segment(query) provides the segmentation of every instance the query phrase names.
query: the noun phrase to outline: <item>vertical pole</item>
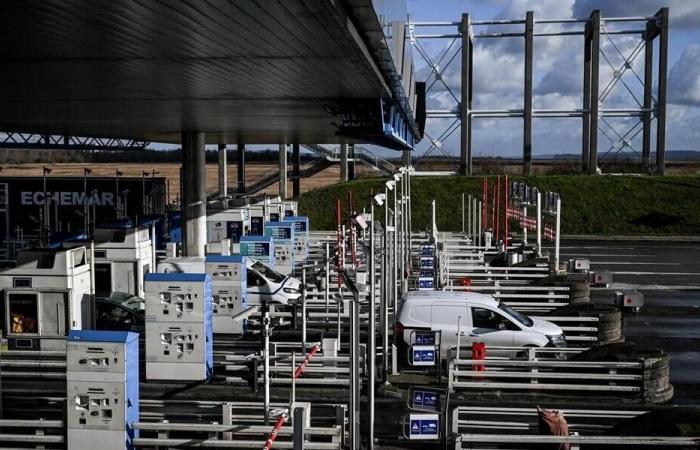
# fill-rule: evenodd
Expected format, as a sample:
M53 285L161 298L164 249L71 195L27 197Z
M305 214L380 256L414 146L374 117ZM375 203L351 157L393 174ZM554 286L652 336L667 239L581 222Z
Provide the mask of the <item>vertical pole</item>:
M348 156L349 158L347 164L347 176L349 182L355 179L355 144L348 144Z
M463 192L461 195L461 199L462 219L462 233L466 233L465 224L465 195Z
M246 189L245 182L245 144L239 143L237 146L237 192L240 194L244 194Z
M359 292L353 291L353 298L350 303L350 449L355 450L359 448L359 416L358 412L359 398L359 338Z
M582 117L582 172L588 174L590 146L591 114L590 110L591 104L591 58L592 42L591 23L586 21L584 31L584 51L583 74L583 102L582 106L583 110Z
M561 210L561 199L557 194L556 203L556 219L555 242L555 273L559 271L560 251L560 242Z
M302 306L302 354L305 356L307 352L307 313L306 290L306 268L302 268L302 285L303 289L301 299L302 303L301 308Z
M541 254L542 236L542 215L541 198L541 194L538 189L536 192L536 226L537 258L541 257L542 253Z
M286 201L287 197L287 173L288 169L287 162L287 148L286 144L279 144L279 188L278 192L281 199Z
M488 228L488 178L484 177L482 181L482 225L484 228Z
M598 132L599 98L599 79L600 69L599 65L600 47L600 10L594 10L591 15L591 64L590 89L590 138L589 163L588 170L590 175L594 175L597 173L598 161Z
M223 198L227 197L228 180L227 165L227 151L226 144L218 144L218 185L219 197Z
M524 94L524 115L523 144L523 175L531 175L532 157L532 98L533 90L532 86L533 82L533 44L534 16L532 11L526 12L525 35Z
M87 187L87 176L90 169L84 168L83 190L84 198L83 196L84 202L84 232L87 238L89 234L89 201Z
M370 286L369 305L370 309L368 341L369 351L369 365L368 369L369 375L368 392L369 414L369 443L368 448L373 448L374 440L375 400L376 351L376 296L375 251L375 210L374 200L370 207L371 220L370 225L370 245L369 262L368 266L370 279Z
M504 175L503 198L503 232L504 248L507 254L508 246L508 223L509 215L508 217L509 205L509 194L508 175Z
M500 191L501 177L498 175L496 183L494 187L495 191L494 204L494 212L495 216L494 225L494 241L498 242L500 235Z
M330 244L326 241L325 248L325 284L324 295L325 305L326 323L328 321L330 294ZM339 305L337 309L340 309Z
M270 406L270 386L269 371L270 357L269 353L270 349L270 315L268 310L264 307L265 311L263 319L264 333L264 407L264 422L267 426L269 422ZM253 375L257 377L257 373Z
M300 196L300 169L301 161L300 156L299 143L294 143L292 146L292 192L293 198L298 200Z
M461 344L461 316L457 316L457 336L456 351L456 355L455 359L458 360L460 359L459 354L460 356Z
M344 143L340 143L340 182L343 183L348 181L348 144Z
M462 61L461 64L461 92L460 115L461 128L460 137L460 175L472 175L472 159L470 141L471 143L469 121L469 98L470 76L471 72L470 67L471 57L470 52L471 48L470 25L470 21L469 14L462 14L459 30L461 34L462 47L461 52Z
M668 33L669 11L668 7L663 7L657 12L657 16L660 23L659 35L658 92L657 100L658 104L657 123L656 162L656 171L657 175L665 175L666 129L666 108L667 86L668 45Z
M644 169L650 168L651 140L651 133L652 107L653 71L653 41L656 29L656 25L655 20L649 20L646 25L646 31L644 34L645 48L644 61L644 82L643 107L646 111L643 114L642 154L642 162Z
M205 154L205 134L201 132L182 132L183 171L183 177L181 199L182 197L183 241L184 256L204 256L206 240L206 177Z
M398 226L399 214L397 202L397 199L399 187L399 183L397 182L394 188L394 192L393 225L393 237L392 256L393 260L391 264L393 276L392 280L393 302L393 321L394 327L396 322L396 316L398 308L398 266L399 268L398 260Z
M483 215L481 213L478 217L477 241L477 246L481 248L482 236L483 232L482 228L483 226L482 219ZM479 201L478 206L479 204L479 210L481 211L483 207L482 201Z
M304 412L305 412L303 407L296 407L293 412L293 450L303 450L304 446L305 437L304 436Z
M383 320L383 379L384 383L388 383L389 365L389 342L388 311L390 291L390 283L386 282L388 275L388 271L390 267L389 262L389 251L388 253L389 244L388 199L388 189L385 187L384 220L383 253L382 275L383 295L383 302L381 309Z

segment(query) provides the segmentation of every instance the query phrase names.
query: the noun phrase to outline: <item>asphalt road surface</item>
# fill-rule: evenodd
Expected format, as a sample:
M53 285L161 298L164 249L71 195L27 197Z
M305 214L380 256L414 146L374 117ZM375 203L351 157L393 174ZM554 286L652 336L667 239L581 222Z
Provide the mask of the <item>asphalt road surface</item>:
M644 307L637 313L629 311L624 314L624 333L627 340L662 348L671 355L671 380L675 389L674 404L700 405L700 324L700 245L680 242L659 243L609 242L565 242L561 244L561 262L576 257L590 259L592 270L610 270L613 274L613 283L607 288L591 288L591 300L600 303L613 303L614 290L634 289L644 293Z

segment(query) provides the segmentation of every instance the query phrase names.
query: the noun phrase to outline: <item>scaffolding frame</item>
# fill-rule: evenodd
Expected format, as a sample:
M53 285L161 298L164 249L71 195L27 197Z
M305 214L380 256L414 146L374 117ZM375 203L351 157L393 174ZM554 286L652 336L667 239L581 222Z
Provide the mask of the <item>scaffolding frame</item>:
M427 119L454 119L445 131L436 138L425 132L431 143L423 158L438 150L450 160L452 156L442 143L459 128L460 132L460 162L453 161L462 175L473 175L472 152L472 118L523 118L522 167L523 174L530 175L532 168L532 121L534 117L551 118L582 118L581 162L583 171L589 174L597 174L599 162L613 155L628 155L627 149L639 157L645 172L651 169L651 143L652 121L656 119L656 150L655 173L661 175L665 173L666 133L666 97L667 85L669 8L665 6L652 16L602 18L599 10L593 10L588 18L553 19L535 20L533 11L528 11L524 19L472 21L468 13L463 14L459 22L409 22L409 37L414 48L430 70L427 82L426 94L440 82L455 101L455 109L426 110ZM542 36L579 36L584 38L583 95L581 108L569 109L533 109L533 38ZM473 109L474 41L480 38L524 37L524 54L523 109ZM616 88L627 90L637 105L630 108L602 108L604 102ZM459 96L444 80L443 73L461 53L461 84ZM630 54L624 54L612 39L613 35L639 35L641 40ZM427 39L450 39L450 44L434 59L421 43ZM523 31L509 32L473 32L478 26L523 25ZM584 24L581 30L537 31L537 24ZM600 57L613 70L613 78L600 90ZM643 94L641 101L623 77L629 71L642 86ZM421 27L435 27L456 28L457 33L420 34L415 31ZM608 118L639 118L637 122L623 130L614 126ZM653 46L657 37L659 44L656 96L653 91L653 75L654 71ZM622 65L615 65L613 56L602 50L601 39L606 39L612 44L613 54L622 58ZM610 141L610 146L599 155L598 131ZM634 69L634 62L644 53L643 77ZM640 153L632 144L632 140L642 132L642 148ZM623 24L621 29L608 29L609 24Z

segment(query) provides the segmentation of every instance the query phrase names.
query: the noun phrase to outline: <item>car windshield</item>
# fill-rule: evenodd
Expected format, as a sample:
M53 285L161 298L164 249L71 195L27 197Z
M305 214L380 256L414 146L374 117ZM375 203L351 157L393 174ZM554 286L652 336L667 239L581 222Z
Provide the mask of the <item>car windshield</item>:
M515 310L504 303L500 302L498 308L503 311L508 315L516 320L523 325L530 327L533 325L533 321L527 316Z
M139 297L132 294L119 292L115 292L110 295L109 299L114 300L118 302L123 306L135 312L139 312L144 304L145 300Z
M281 283L286 277L268 266L259 261L257 261L251 266L256 270L265 277L272 281L277 283Z

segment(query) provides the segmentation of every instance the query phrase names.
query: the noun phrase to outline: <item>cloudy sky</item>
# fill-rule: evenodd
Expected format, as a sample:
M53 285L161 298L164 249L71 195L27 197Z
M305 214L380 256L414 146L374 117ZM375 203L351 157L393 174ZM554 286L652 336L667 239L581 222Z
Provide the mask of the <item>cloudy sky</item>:
M526 10L534 11L534 19L588 17L593 9L601 9L602 18L620 16L651 16L662 6L670 6L670 27L667 123L667 150L700 150L700 14L700 0L408 0L409 13L413 21L458 21L463 12L469 12L472 20L524 18ZM536 37L534 41L534 108L582 108L583 36L565 36L561 37ZM523 59L524 37L476 40L474 61L474 109L522 108ZM643 79L644 51L638 45L641 39L636 35L601 36L602 55L600 61L601 75L600 86L601 94L607 91L602 108L638 108L635 97L642 102L642 86L637 76ZM474 119L473 150L475 155L518 156L522 154L522 118L492 119ZM556 153L581 153L581 118L549 119L535 118L533 124L533 154L538 155ZM460 85L460 60L459 53L446 68L445 64L460 49L457 41L443 60L441 66L446 87L440 82L434 83L428 94L428 109L455 109L457 104L450 90L459 97ZM639 119L607 119L599 133L599 154L604 155L613 145L607 135L617 141L616 132L623 136ZM450 39L419 40L425 51L435 63L449 46ZM642 50L614 87L605 91L615 72L625 65L622 55L628 57L636 50ZM454 119L430 119L427 126L428 133L435 138L441 135ZM428 86L435 80L422 57L413 49L418 79L428 79ZM535 32L580 29L582 24L561 25L535 24ZM444 150L453 155L459 155L458 131L442 142ZM500 26L477 27L474 32L503 31L523 31L522 25L510 28ZM417 34L449 33L456 29L420 27ZM623 150L630 152L641 151L641 132ZM418 155L423 154L431 143L425 138L416 149ZM641 24L625 23L624 27L631 29L642 28ZM620 29L620 24L605 24L608 30Z

